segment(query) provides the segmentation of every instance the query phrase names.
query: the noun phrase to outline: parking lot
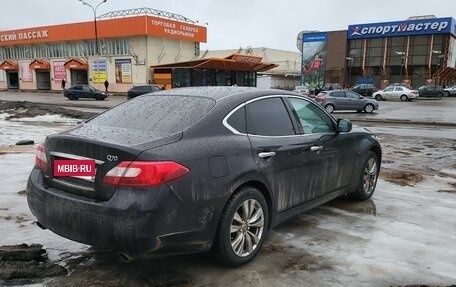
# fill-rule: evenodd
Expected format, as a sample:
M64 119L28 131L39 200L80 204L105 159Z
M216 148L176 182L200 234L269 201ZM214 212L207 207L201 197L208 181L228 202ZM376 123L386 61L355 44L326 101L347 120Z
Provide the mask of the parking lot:
M231 269L216 264L208 254L201 254L142 260L124 264L115 256L63 238L49 231L38 228L28 208L23 192L28 175L34 163L34 147L18 147L13 144L20 139L32 139L39 143L48 134L73 126L77 121L54 117L6 121L1 118L0 169L3 175L0 193L0 224L3 235L0 239L0 245L41 243L46 250L50 261L64 267L69 274L52 277L34 276L0 281L3 285L68 286L404 286L408 285L447 286L456 284L455 266L456 258L456 161L456 135L454 131L456 120L456 98L444 98L440 100L421 100L414 102L380 102L380 110L371 114L335 111L334 116L347 118L359 125L366 125L379 136L384 152L380 177L374 197L366 202L356 203L340 198L318 208L295 217L272 230L259 256L251 263L241 268ZM123 101L122 97L111 97L105 102L86 101L70 102L78 105L77 109L100 110ZM36 96L36 101L49 104L54 94ZM6 97L23 97L21 93L10 95L0 92L0 101ZM68 101L53 101L54 105L66 105ZM0 261L0 266L5 267L5 261Z

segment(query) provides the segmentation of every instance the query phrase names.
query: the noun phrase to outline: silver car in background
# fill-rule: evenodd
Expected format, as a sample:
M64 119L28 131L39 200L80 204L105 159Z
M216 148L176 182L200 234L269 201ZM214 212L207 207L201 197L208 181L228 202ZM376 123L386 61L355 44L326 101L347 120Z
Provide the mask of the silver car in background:
M378 101L387 100L391 100L410 101L416 99L418 99L419 95L418 91L416 90L409 89L408 87L402 86L390 86L382 90L380 90L374 93L372 97L376 100Z
M371 113L375 110L378 110L379 105L377 101L367 98L366 98L355 92L346 90L335 90L331 91L322 91L315 97L315 101L317 102L325 108L327 112L331 113L336 110L355 110L359 112L363 111L367 113Z

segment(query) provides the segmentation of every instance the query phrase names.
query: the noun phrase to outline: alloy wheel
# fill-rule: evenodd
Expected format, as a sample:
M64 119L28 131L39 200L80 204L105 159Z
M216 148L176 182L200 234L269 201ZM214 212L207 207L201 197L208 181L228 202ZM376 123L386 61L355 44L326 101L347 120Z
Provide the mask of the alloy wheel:
M366 164L364 171L363 181L363 185L365 193L369 194L370 193L374 190L378 174L377 168L378 169L376 160L373 158L369 158L369 159Z
M231 246L235 254L241 257L245 257L251 254L258 246L263 235L264 225L265 220L262 205L255 199L248 199L243 202L235 212L230 226Z

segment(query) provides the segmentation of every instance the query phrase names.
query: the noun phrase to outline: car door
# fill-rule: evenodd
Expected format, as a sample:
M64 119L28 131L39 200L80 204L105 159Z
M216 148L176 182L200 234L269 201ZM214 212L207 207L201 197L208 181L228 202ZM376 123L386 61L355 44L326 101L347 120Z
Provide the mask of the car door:
M83 94L83 89L82 85L75 85L73 90L75 95L77 96L75 97L81 98L79 97L84 97Z
M289 106L286 106L284 101L281 96L265 96L267 97L258 98L247 103L246 107L247 125L247 131L251 146L253 157L260 171L266 179L272 192L278 212L283 211L304 202L318 193L320 187L313 175L314 164L315 159L310 155L313 153L304 136L296 131L297 127L290 114ZM312 186L312 190L308 189L304 189L305 185Z
M349 104L347 101L347 99L344 91L336 91L329 93L329 95L331 98L332 96L331 101L334 103L336 111L337 110L345 110L349 108Z
M82 97L87 98L91 98L92 96L92 91L90 87L85 85L83 86L82 87Z
M347 109L354 110L362 110L364 107L364 102L361 98L360 95L354 92L350 91L345 91L346 96L347 100Z
M390 100L395 99L395 96L394 87L389 87L391 88L384 89L382 93L383 98L386 100Z
M302 133L311 152L306 154L307 157L304 162L311 165L311 168L304 167L300 170L301 174L308 173L312 176L311 180L303 182L302 189L308 193L306 200L310 200L341 189L349 185L350 183L355 163L356 153L353 143L353 138L350 133L338 133L335 122L323 109L311 102L304 99L289 97L288 99L299 124L299 129ZM304 176L302 180L308 180Z

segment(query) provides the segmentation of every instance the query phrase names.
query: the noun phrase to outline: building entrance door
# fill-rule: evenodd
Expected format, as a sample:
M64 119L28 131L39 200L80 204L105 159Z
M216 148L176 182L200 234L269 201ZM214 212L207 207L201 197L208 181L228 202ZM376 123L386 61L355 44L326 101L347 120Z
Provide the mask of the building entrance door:
M88 84L88 74L87 70L73 69L70 70L71 78L71 85L82 84Z
M50 74L50 70L35 70L36 72L37 89L40 90L50 90L51 88Z
M19 79L18 72L17 70L15 71L8 71L7 74L7 83L8 89L19 89Z

